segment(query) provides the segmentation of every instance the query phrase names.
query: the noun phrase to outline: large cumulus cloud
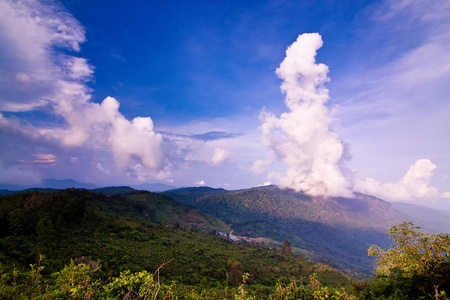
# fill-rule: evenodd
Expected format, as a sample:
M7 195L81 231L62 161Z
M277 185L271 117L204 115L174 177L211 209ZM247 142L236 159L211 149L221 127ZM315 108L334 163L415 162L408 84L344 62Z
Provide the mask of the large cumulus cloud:
M165 142L163 136L155 131L152 119L148 117L137 117L132 120L126 119L119 111L119 101L109 96L99 104L91 101L90 90L86 83L93 77L93 68L85 58L75 56L85 39L85 32L80 23L57 3L32 0L10 1L0 1L0 104L0 127L3 141L14 139L18 142L10 147L5 142L0 159L4 161L2 169L6 173L19 174L23 168L22 174L31 174L26 165L33 155L54 155L56 165L66 149L81 148L96 154L86 155L91 159L98 156L110 157L117 172L123 172L140 180L155 178L164 178L170 175L171 159L173 152L163 151ZM40 117L33 118L26 114L40 113ZM47 118L52 122L42 122L42 114ZM111 172L101 167L96 167L99 171ZM17 147L16 157L10 153ZM77 162L77 157L72 157L71 162ZM21 147L20 143L26 144L30 147ZM36 174L31 176L35 182ZM102 166L99 161L95 166Z
M407 171L405 175L398 181L392 182L381 183L371 178L367 178L364 180L356 180L354 188L356 191L372 195L390 201L404 201L408 202L427 199L429 200L436 201L443 198L450 198L448 193L440 193L436 187L432 186L430 182L433 175L433 171L438 167L428 159L418 159Z
M277 182L282 186L287 187L313 195L346 196L351 196L351 186L341 169L341 165L346 155L346 147L337 134L332 130L333 120L330 110L325 104L329 99L328 91L323 84L328 81L328 67L323 64L316 64L315 58L317 51L322 45L322 39L318 33L300 35L297 39L286 51L286 57L275 72L283 81L281 89L286 96L286 105L289 110L278 117L264 110L261 114L262 123L261 127L263 144L271 151L271 155L266 161L257 161L254 166L254 170L261 171L275 160L282 160L286 165L286 174L272 173L270 179Z

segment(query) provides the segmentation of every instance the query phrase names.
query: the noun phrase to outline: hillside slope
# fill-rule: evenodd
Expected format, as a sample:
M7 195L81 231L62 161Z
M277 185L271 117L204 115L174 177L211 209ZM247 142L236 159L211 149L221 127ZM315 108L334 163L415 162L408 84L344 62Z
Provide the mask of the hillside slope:
M181 203L194 206L199 209L215 216L230 224L236 234L252 236L264 236L279 240L287 238L296 246L312 252L338 267L368 273L373 269L373 259L368 257L367 250L373 243L386 248L389 244L388 231L391 226L412 218L394 209L391 204L371 196L356 193L355 198L327 197L313 197L287 189L280 189L275 186L269 186L235 191L228 191L220 189L203 188L187 188L168 191L162 194L172 197Z
M410 216L416 220L416 225L420 226L423 230L425 232L436 234L443 232L450 233L450 211L440 210L435 209L414 204L397 202L391 202L392 206L397 210L401 212Z
M36 263L40 254L45 255L43 275L59 271L73 259L77 262L82 262L102 266L98 275L105 280L126 270L136 272L144 269L153 273L163 262L170 261L159 274L169 282L205 288L223 287L229 285L239 285L245 272L249 273L248 283L252 285L262 293L270 293L278 281L288 283L290 278L304 279L313 273L317 274L322 283L336 287L348 285L349 281L345 275L327 266L310 262L299 256L284 254L280 250L244 243L233 243L214 235L207 233L207 228L221 222L214 217L199 212L191 207L187 207L161 195L145 192L134 192L129 194L108 196L104 194L83 190L70 189L47 194L32 192L4 196L0 196L0 274L12 274L18 268L25 274L30 265ZM180 223L180 227L167 226L168 222ZM204 223L200 230L193 229L199 225L199 218ZM190 224L190 230L186 230L181 227ZM194 213L195 223L190 221Z

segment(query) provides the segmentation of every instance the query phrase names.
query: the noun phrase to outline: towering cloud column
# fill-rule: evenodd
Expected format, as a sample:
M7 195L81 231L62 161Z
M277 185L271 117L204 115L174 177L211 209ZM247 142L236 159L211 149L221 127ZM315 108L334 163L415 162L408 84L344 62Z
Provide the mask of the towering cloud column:
M289 110L278 118L272 114L262 110L261 117L263 122L261 126L263 143L271 152L271 158L265 162L259 161L255 163L255 167L271 164L275 160L280 160L286 163L286 174L272 174L270 179L278 181L281 187L287 187L313 195L338 196L352 196L350 184L343 174L340 167L346 150L342 142L336 133L331 130L333 120L329 108L325 105L329 98L328 91L323 84L328 81L328 67L323 64L316 64L315 58L317 51L323 44L320 34L301 34L297 39L286 51L286 57L275 72L283 81L281 89L286 96L286 105Z

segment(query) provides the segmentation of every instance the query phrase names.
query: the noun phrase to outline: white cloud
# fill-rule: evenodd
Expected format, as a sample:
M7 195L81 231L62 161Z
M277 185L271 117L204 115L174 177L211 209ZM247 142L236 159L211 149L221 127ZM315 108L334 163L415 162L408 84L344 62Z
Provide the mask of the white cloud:
M51 154L34 154L32 155L36 158L32 161L34 162L39 163L55 163L57 158L55 155Z
M236 145L246 145L249 138L247 133L242 133L242 127L233 120L214 119L208 122L204 121L185 124L179 127L170 127L162 131L164 136L172 140L178 150L185 160L185 164L194 164L198 166L203 166L207 165L212 167L227 163L236 157L234 154ZM197 134L197 132L206 132L202 134Z
M214 166L225 162L229 159L230 155L231 154L224 149L220 148L215 148L214 151L214 153L211 159L211 160L210 164Z
M365 180L356 180L354 189L359 192L372 195L389 201L404 201L408 202L426 199L431 199L446 198L448 193L439 193L438 189L430 184L430 181L433 175L433 171L436 169L436 165L432 163L429 159L419 159L409 168L407 172L399 181L395 182L380 183L370 177Z
M450 25L450 3L446 1L402 1L388 0L371 5L364 17L370 23L361 32L360 41L355 47L348 45L350 51L359 56L357 61L352 61L347 76L333 77L333 99L339 103L338 116L343 126L337 129L340 136L352 145L353 160L349 165L363 178L375 178L372 183L374 189L383 182L398 183L403 171L414 161L424 156L438 166L428 184L439 190L448 190L448 186L439 179L447 175L450 169L450 162L448 158L450 139L444 138L450 130L448 119L450 112L450 33L447 29ZM374 51L359 51L370 47Z
M199 185L203 186L206 185L206 184L204 180L199 180L201 181L197 181L196 184Z
M256 161L255 161L252 167L252 171L257 174L261 174L265 172L269 166L270 166L271 162L270 160L258 160Z
M85 41L84 30L80 24L75 19L56 4L47 5L35 0L19 1L4 0L0 2L0 52L2 59L2 68L0 72L0 110L7 111L27 111L51 103L58 105L60 99L80 94L79 100L87 101L89 97L86 93L89 89L82 84L92 73L92 69L84 59L64 54L56 49L61 48L74 51L80 51L79 44Z
M111 172L110 171L103 168L104 167L100 164L102 163L97 163L96 168L101 171L107 174Z
M137 117L129 121L119 111L119 101L108 96L101 104L91 102L90 88L85 83L92 78L93 68L85 58L77 57L72 53L80 50L80 43L85 42L84 29L76 19L56 3L45 3L35 0L9 1L0 1L0 57L2 65L0 72L0 111L13 112L33 111L39 109L63 119L65 123L44 127L40 127L14 116L10 117L0 116L0 127L6 134L24 137L28 143L31 139L57 151L61 151L61 146L68 148L82 147L86 151L104 153L113 159L119 171L143 181L150 178L165 178L170 175L172 164L170 155L174 155L174 151L163 151L165 141L161 135L155 132L151 117Z
M145 118L137 117L130 122L123 117L121 117L114 120L110 134L109 141L111 145L114 156L119 166L124 167L128 164L132 156L137 156L143 162L141 163L151 169L160 169L163 163L163 155L161 147L162 141L162 136L154 132L153 127L153 122L149 117Z
M263 175L255 176L251 171L251 163L255 157L264 157L268 152L261 143L261 137L256 129L259 124L257 117L245 115L235 115L225 119L220 118L208 120L198 120L188 123L164 128L161 132L165 137L169 138L176 144L175 148L185 160L179 162L177 171L171 174L177 186L188 186L192 184L191 178L195 175L195 177L208 177L208 185L214 187L246 188L257 185L264 180ZM223 183L227 182L228 186Z
M129 176L136 177L139 181L144 181L152 177L160 179L165 178L170 175L170 168L171 164L168 157L163 150L163 145L164 141L162 135L155 132L153 122L150 117L137 117L130 121L125 118L119 111L119 102L115 99L111 97L107 97L101 104L89 103L68 115L67 120L70 125L68 129L60 129L47 133L60 139L64 145L71 146L87 146L93 148L103 148L108 147L119 170L127 172Z
M330 129L334 119L325 103L329 100L328 91L323 84L328 81L328 67L323 64L315 64L316 51L322 46L322 40L319 34L301 34L297 40L287 49L285 58L276 72L283 81L281 88L282 92L286 94L286 104L290 111L282 114L279 118L263 110L260 115L263 122L261 126L263 144L272 151L272 157L267 161L257 161L252 168L257 171L263 170L266 165L275 158L286 163L288 169L284 175L273 173L269 177L277 180L282 187L289 187L312 195L351 196L350 184L341 171L340 166L346 150L338 135Z

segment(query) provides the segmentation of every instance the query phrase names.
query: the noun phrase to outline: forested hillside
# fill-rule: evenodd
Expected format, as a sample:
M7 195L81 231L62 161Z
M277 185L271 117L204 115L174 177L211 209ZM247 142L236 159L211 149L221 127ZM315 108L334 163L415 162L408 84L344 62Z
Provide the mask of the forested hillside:
M247 283L252 291L264 298L274 291L277 282L288 284L294 277L309 282L309 276L315 273L322 283L338 288L349 285L349 279L341 273L325 265L310 262L301 256L293 255L281 246L274 248L246 243L234 243L215 235L215 231L226 231L230 229L223 221L161 195L147 192L137 192L109 195L83 190L71 189L50 193L31 192L0 197L0 270L4 286L14 287L15 282L26 284L30 271L29 266L33 263L35 272L38 265L45 266L38 274L48 279L48 284L54 284L51 274L55 274L71 264L71 259L76 265L83 264L94 266L96 271L91 274L92 280L97 279L101 282L108 282L125 271L138 272L145 270L152 273L162 264L169 261L159 272L160 280L170 285L174 281L181 287L197 290L209 289L223 295L225 285L232 289L236 289L242 281L242 276L248 272ZM122 188L115 191L125 192ZM42 254L43 260L38 262Z
M282 190L275 186L270 186L236 191L227 191L222 189L200 188L186 188L169 191L162 194L172 197L181 203L194 206L199 209L215 216L230 224L235 234L254 237L261 236L277 239L289 239L293 245L313 253L320 259L349 272L356 271L370 274L374 266L374 260L367 256L367 248L374 244L384 247L389 246L388 231L391 226L406 221L413 221L414 219L395 210L391 204L371 196L356 193L354 198L328 197L313 197L287 189Z
M369 254L377 258L376 276L372 279L359 281L324 264L309 261L287 240L278 244L270 243L266 245L232 241L216 234L220 230L226 231L230 229L222 220L158 194L133 190L126 187L117 187L91 191L71 189L44 193L37 191L0 196L0 299L306 299L339 299L343 300L368 299L448 299L447 294L450 290L449 275L450 234L423 234L411 223L404 222L390 229L390 236L396 244L387 251L378 245L369 247ZM294 241L310 246L310 242L288 232L290 223L284 223L277 227L270 225L277 210L268 211L266 220L256 221L249 217L247 223L238 223L242 230L252 230L273 235L279 234L292 235ZM330 230L324 233L314 231L322 237L333 232L333 226L322 224L320 228L314 224L309 230ZM354 203L343 199L336 199L329 205L348 205L355 208ZM204 189L212 197L224 191ZM346 249L362 246L357 244L348 244ZM250 212L259 210L248 206Z

